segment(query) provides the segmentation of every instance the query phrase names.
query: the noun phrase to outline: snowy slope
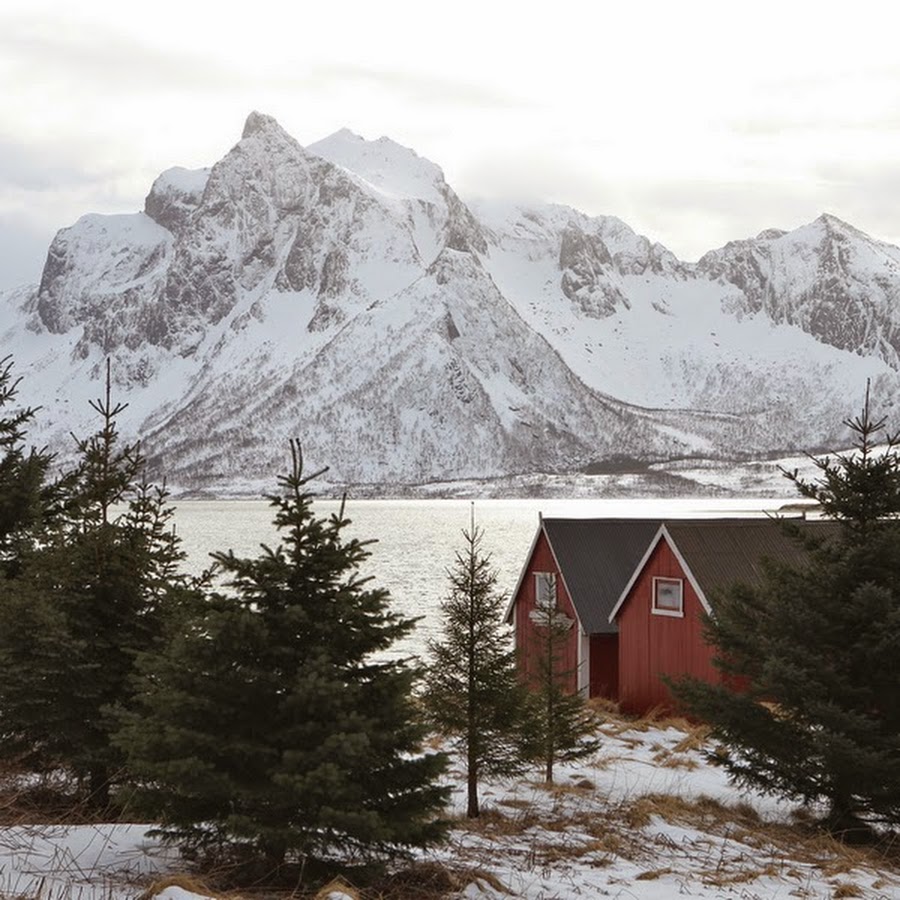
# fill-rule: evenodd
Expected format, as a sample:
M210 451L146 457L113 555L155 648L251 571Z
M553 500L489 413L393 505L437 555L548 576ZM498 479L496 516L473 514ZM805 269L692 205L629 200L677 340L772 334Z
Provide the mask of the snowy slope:
M208 170L169 169L152 184L143 212L122 216L87 215L54 238L40 286L0 295L0 338L15 354L26 400L44 406L34 437L60 448L90 426L87 399L96 396L106 356L112 357L117 389L129 405L121 424L128 434L141 434L153 462L178 486L190 488L266 483L279 469L286 437L300 436L311 459L331 466L334 481L410 483L580 470L613 457L655 462L685 456L742 457L828 445L841 435L840 421L858 408L868 378L886 411L900 398L900 252L827 215L792 233L770 231L711 252L691 266L611 216L590 217L564 206L462 202L437 165L384 137L370 142L345 129L304 149L270 117L252 112L235 147Z

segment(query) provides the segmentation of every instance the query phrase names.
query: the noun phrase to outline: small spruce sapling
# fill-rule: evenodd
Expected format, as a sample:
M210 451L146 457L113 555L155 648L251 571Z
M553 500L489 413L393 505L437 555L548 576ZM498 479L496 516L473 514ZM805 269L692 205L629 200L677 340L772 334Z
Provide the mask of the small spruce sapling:
M431 662L426 674L424 698L431 720L438 731L449 736L465 762L467 777L467 817L478 817L480 812L478 789L483 778L511 776L522 772L524 734L527 727L527 694L518 677L515 652L509 631L502 621L507 598L497 590L498 575L483 547L483 531L475 526L474 512L470 528L463 531L463 549L456 552L454 564L447 572L450 591L441 604L443 635L441 640L428 642Z
M556 763L580 759L596 751L600 743L596 736L599 721L579 691L570 689L576 678L575 668L566 665L566 650L575 622L558 606L556 576L544 572L535 608L531 613L533 638L529 653L534 669L529 679L530 695L530 724L526 751L530 758L542 765L546 784L553 783Z

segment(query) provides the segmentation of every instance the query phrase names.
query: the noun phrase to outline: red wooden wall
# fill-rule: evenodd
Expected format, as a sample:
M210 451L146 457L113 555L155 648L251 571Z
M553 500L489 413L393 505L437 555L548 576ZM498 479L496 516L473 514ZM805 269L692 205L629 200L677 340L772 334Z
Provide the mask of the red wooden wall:
M718 682L721 678L720 672L711 664L712 650L703 638L701 620L703 609L699 599L664 537L658 544L619 611L617 618L619 629L619 697L621 708L627 712L641 714L655 707L672 709L675 703L659 677L664 674L674 676L688 674L710 682ZM683 579L683 618L651 613L653 576Z
M541 532L515 600L515 640L518 651L521 670L526 679L533 677L537 671L535 654L541 646L541 632L531 620L530 614L535 608L535 572L554 572L557 576L557 608L576 622L568 632L565 646L560 655L559 670L572 673L566 678L565 688L574 693L577 689L577 674L579 629L574 609L565 588L545 535Z

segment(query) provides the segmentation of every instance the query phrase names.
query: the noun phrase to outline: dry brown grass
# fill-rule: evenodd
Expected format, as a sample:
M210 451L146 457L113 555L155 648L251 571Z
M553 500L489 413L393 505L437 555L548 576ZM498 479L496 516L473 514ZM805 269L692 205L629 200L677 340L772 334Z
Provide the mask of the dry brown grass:
M685 753L691 751L698 751L705 748L708 743L710 735L710 727L704 724L692 723L685 722L685 727L682 729L684 733L684 737L673 746L672 753Z
M764 822L750 803L725 804L711 797L688 798L656 792L614 805L605 804L593 785L573 782L540 787L544 802L515 798L500 801L478 820L457 822L458 829L529 848L527 865L554 869L567 862L603 868L622 860L651 863L639 876L642 881L680 873L709 885L736 891L752 890L753 881L766 877L789 880L801 889L811 877L831 879L838 896L852 897L861 873L884 873L884 886L894 889L900 872L900 852L889 858L878 848L850 847L817 830L812 820L778 825ZM669 720L673 727L681 727L684 738L658 746L657 765L684 765L684 754L703 749L707 729L689 722ZM680 826L697 833L683 843L673 841L666 829L652 826L654 822ZM490 850L482 845L482 865L490 867Z
M26 823L31 825L52 824L79 824L98 821L97 812L89 810L85 803L77 798L63 785L44 780L36 781L13 770L8 769L0 774L0 825L7 826Z
M13 759L0 760L0 826L33 825L65 825L98 824L120 821L135 821L134 816L128 816L123 796L115 796L106 808L91 803L81 785L61 773L36 774ZM117 778L120 773L114 773L113 778Z
M609 719L620 719L622 715L617 702L610 699L598 696L590 698L587 702L588 706L601 721L605 721Z
M643 828L650 824L654 815L671 824L689 825L704 830L718 825L739 823L749 826L758 824L759 816L749 807L728 807L713 798L701 797L696 800L688 800L676 795L651 793L625 804L617 811L632 828Z
M314 896L314 900L331 900L332 895L338 896L350 900L361 900L361 894L343 878L338 877L334 879L320 889Z
M857 885L850 883L839 883L834 886L832 897L835 898L861 897L865 895L863 890Z
M360 894L360 900L442 900L449 895L458 894L469 884L476 883L487 885L501 894L510 894L509 890L498 878L485 868L475 865L450 867L436 862L424 862L414 864L394 872Z
M655 880L667 874L672 874L673 870L668 867L649 870L642 872L635 876L635 880L642 881Z
M700 749L708 739L710 730L707 725L673 713L664 707L655 707L640 716L630 716L622 713L614 703L594 698L589 702L601 719L604 733L619 738L627 732L644 733L652 729L681 731L685 736L671 751L678 753Z
M756 897L754 881L767 876L797 887L791 896L802 896L813 878L821 885L826 879L833 898L863 897L875 890L891 896L900 880L900 847L850 847L819 831L811 816L799 816L792 823L766 824L748 803L726 804L709 797L690 798L654 792L619 803L608 802L590 779L588 766L559 785L529 784L519 797L503 797L485 806L479 819L455 818L450 852L436 854L442 861L420 862L379 875L363 876L358 870L332 869L314 882L317 886L340 870L361 885L338 878L318 889L256 887L237 893L222 889L239 883L216 871L202 871L207 883L192 875L178 875L155 882L136 900L147 900L172 885L217 900L322 900L337 892L352 900L439 900L458 895L470 884L479 883L501 894L513 894L491 870L502 866L534 871L609 867L627 860L638 874L630 876L635 881L652 881L669 876L714 886L729 894ZM709 746L709 729L680 718L653 713L638 720L624 718L609 704L600 708L609 749L627 758L629 745L647 748L655 736L645 735L643 741L627 732L672 728L681 733L662 736L653 748L657 767L690 768L697 765L696 754ZM12 788L5 794L0 773L0 820L5 814L19 823L28 805ZM613 764L612 754L598 761L599 769ZM661 823L685 828L683 833L664 827Z
M526 801L500 801L497 806L484 809L479 817L474 819L462 818L456 819L454 823L457 827L466 831L484 836L516 836L540 823L541 819L531 804ZM501 806L513 809L508 815L500 808Z
M801 877L798 867L805 866L818 871L828 878L845 877L859 871L900 873L900 859L893 848L848 845L806 823L786 824L765 823L749 804L725 805L714 799L706 797L690 800L668 794L648 794L622 806L618 813L630 829L646 829L656 817L666 823L689 827L741 846L740 853L747 861L737 869L722 862L714 867L698 868L697 873L708 884L723 885L744 882L764 875ZM854 884L841 882L839 890L848 891L857 889ZM857 896L850 892L834 896ZM773 863L772 859L785 860L780 864Z
M683 769L687 771L692 771L698 769L700 764L696 759L666 750L661 750L654 757L654 763L660 767L671 769Z
M150 900L168 887L175 886L213 900L309 900L328 900L332 895L350 900L440 900L463 891L468 884L479 883L489 886L499 893L510 893L502 881L486 868L471 864L452 866L437 862L418 862L386 873L374 880L368 879L364 886L358 885L341 876L334 877L318 889L261 887L244 889L240 892L218 890L190 874L173 875L153 881L136 900Z

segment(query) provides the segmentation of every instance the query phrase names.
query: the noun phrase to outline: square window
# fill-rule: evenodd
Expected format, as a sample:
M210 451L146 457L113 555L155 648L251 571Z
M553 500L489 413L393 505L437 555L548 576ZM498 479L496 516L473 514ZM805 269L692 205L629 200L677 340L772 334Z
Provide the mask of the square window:
M683 617L683 583L681 579L661 578L653 578L652 613L660 615Z
M548 572L535 572L535 606L539 608L548 609L555 609L557 605L557 578L556 573Z

